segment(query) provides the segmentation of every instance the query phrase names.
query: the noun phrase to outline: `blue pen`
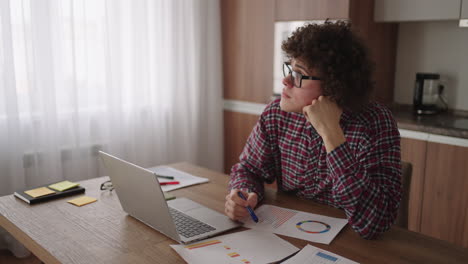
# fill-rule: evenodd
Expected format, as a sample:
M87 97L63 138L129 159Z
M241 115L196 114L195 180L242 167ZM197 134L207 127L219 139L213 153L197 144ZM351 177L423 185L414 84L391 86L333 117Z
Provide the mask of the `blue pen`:
M250 206L248 206L246 207L248 211L254 222L258 223L258 219L253 210ZM244 200L247 200L245 196L244 196L242 192L238 191L238 196Z

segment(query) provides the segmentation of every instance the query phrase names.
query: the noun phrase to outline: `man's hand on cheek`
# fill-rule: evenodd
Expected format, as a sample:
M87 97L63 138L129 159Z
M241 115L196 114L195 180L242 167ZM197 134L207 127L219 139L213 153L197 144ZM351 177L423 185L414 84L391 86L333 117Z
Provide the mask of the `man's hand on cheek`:
M327 152L331 152L335 148L346 141L342 130L340 126L340 118L343 111L338 105L327 97L323 96L319 96L318 98L313 100L311 104L304 107L303 112L308 121L310 122L324 141Z

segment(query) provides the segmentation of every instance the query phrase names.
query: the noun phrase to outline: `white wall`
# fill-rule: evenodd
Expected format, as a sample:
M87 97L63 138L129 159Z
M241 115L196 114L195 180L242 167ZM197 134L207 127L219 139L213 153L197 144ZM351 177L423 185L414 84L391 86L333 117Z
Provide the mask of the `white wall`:
M394 96L396 103L412 104L413 92L416 72L431 72L440 73L446 85L445 92L450 108L462 110L468 110L468 28L458 28L458 21L446 21L442 22L411 22L399 24Z

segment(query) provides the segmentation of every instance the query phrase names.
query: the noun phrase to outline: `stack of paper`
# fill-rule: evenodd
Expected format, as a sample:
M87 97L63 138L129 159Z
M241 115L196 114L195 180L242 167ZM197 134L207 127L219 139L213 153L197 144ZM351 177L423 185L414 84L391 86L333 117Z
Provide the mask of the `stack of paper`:
M172 179L160 179L159 178L160 182L171 181L178 181L180 184L170 185L162 185L161 188L164 192L170 191L181 188L197 184L204 183L210 181L207 178L199 177L168 167L153 167L147 169L161 175L175 177Z
M221 236L185 245L170 245L186 262L195 264L218 263L218 264L225 263L249 264L260 263L269 263L284 259L299 250L295 246L271 233L260 232L255 230L249 230Z

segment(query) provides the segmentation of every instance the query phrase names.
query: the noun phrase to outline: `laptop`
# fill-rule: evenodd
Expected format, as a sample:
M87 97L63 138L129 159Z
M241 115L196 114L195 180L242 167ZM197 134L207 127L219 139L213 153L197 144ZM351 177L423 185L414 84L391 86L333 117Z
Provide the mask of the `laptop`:
M170 201L166 201L158 180L154 172L143 168L118 158L104 152L100 151L99 155L109 176L124 211L133 217L180 243L186 244L210 237L234 228L241 226L241 224L230 219L225 215L206 207L186 198L178 198Z

